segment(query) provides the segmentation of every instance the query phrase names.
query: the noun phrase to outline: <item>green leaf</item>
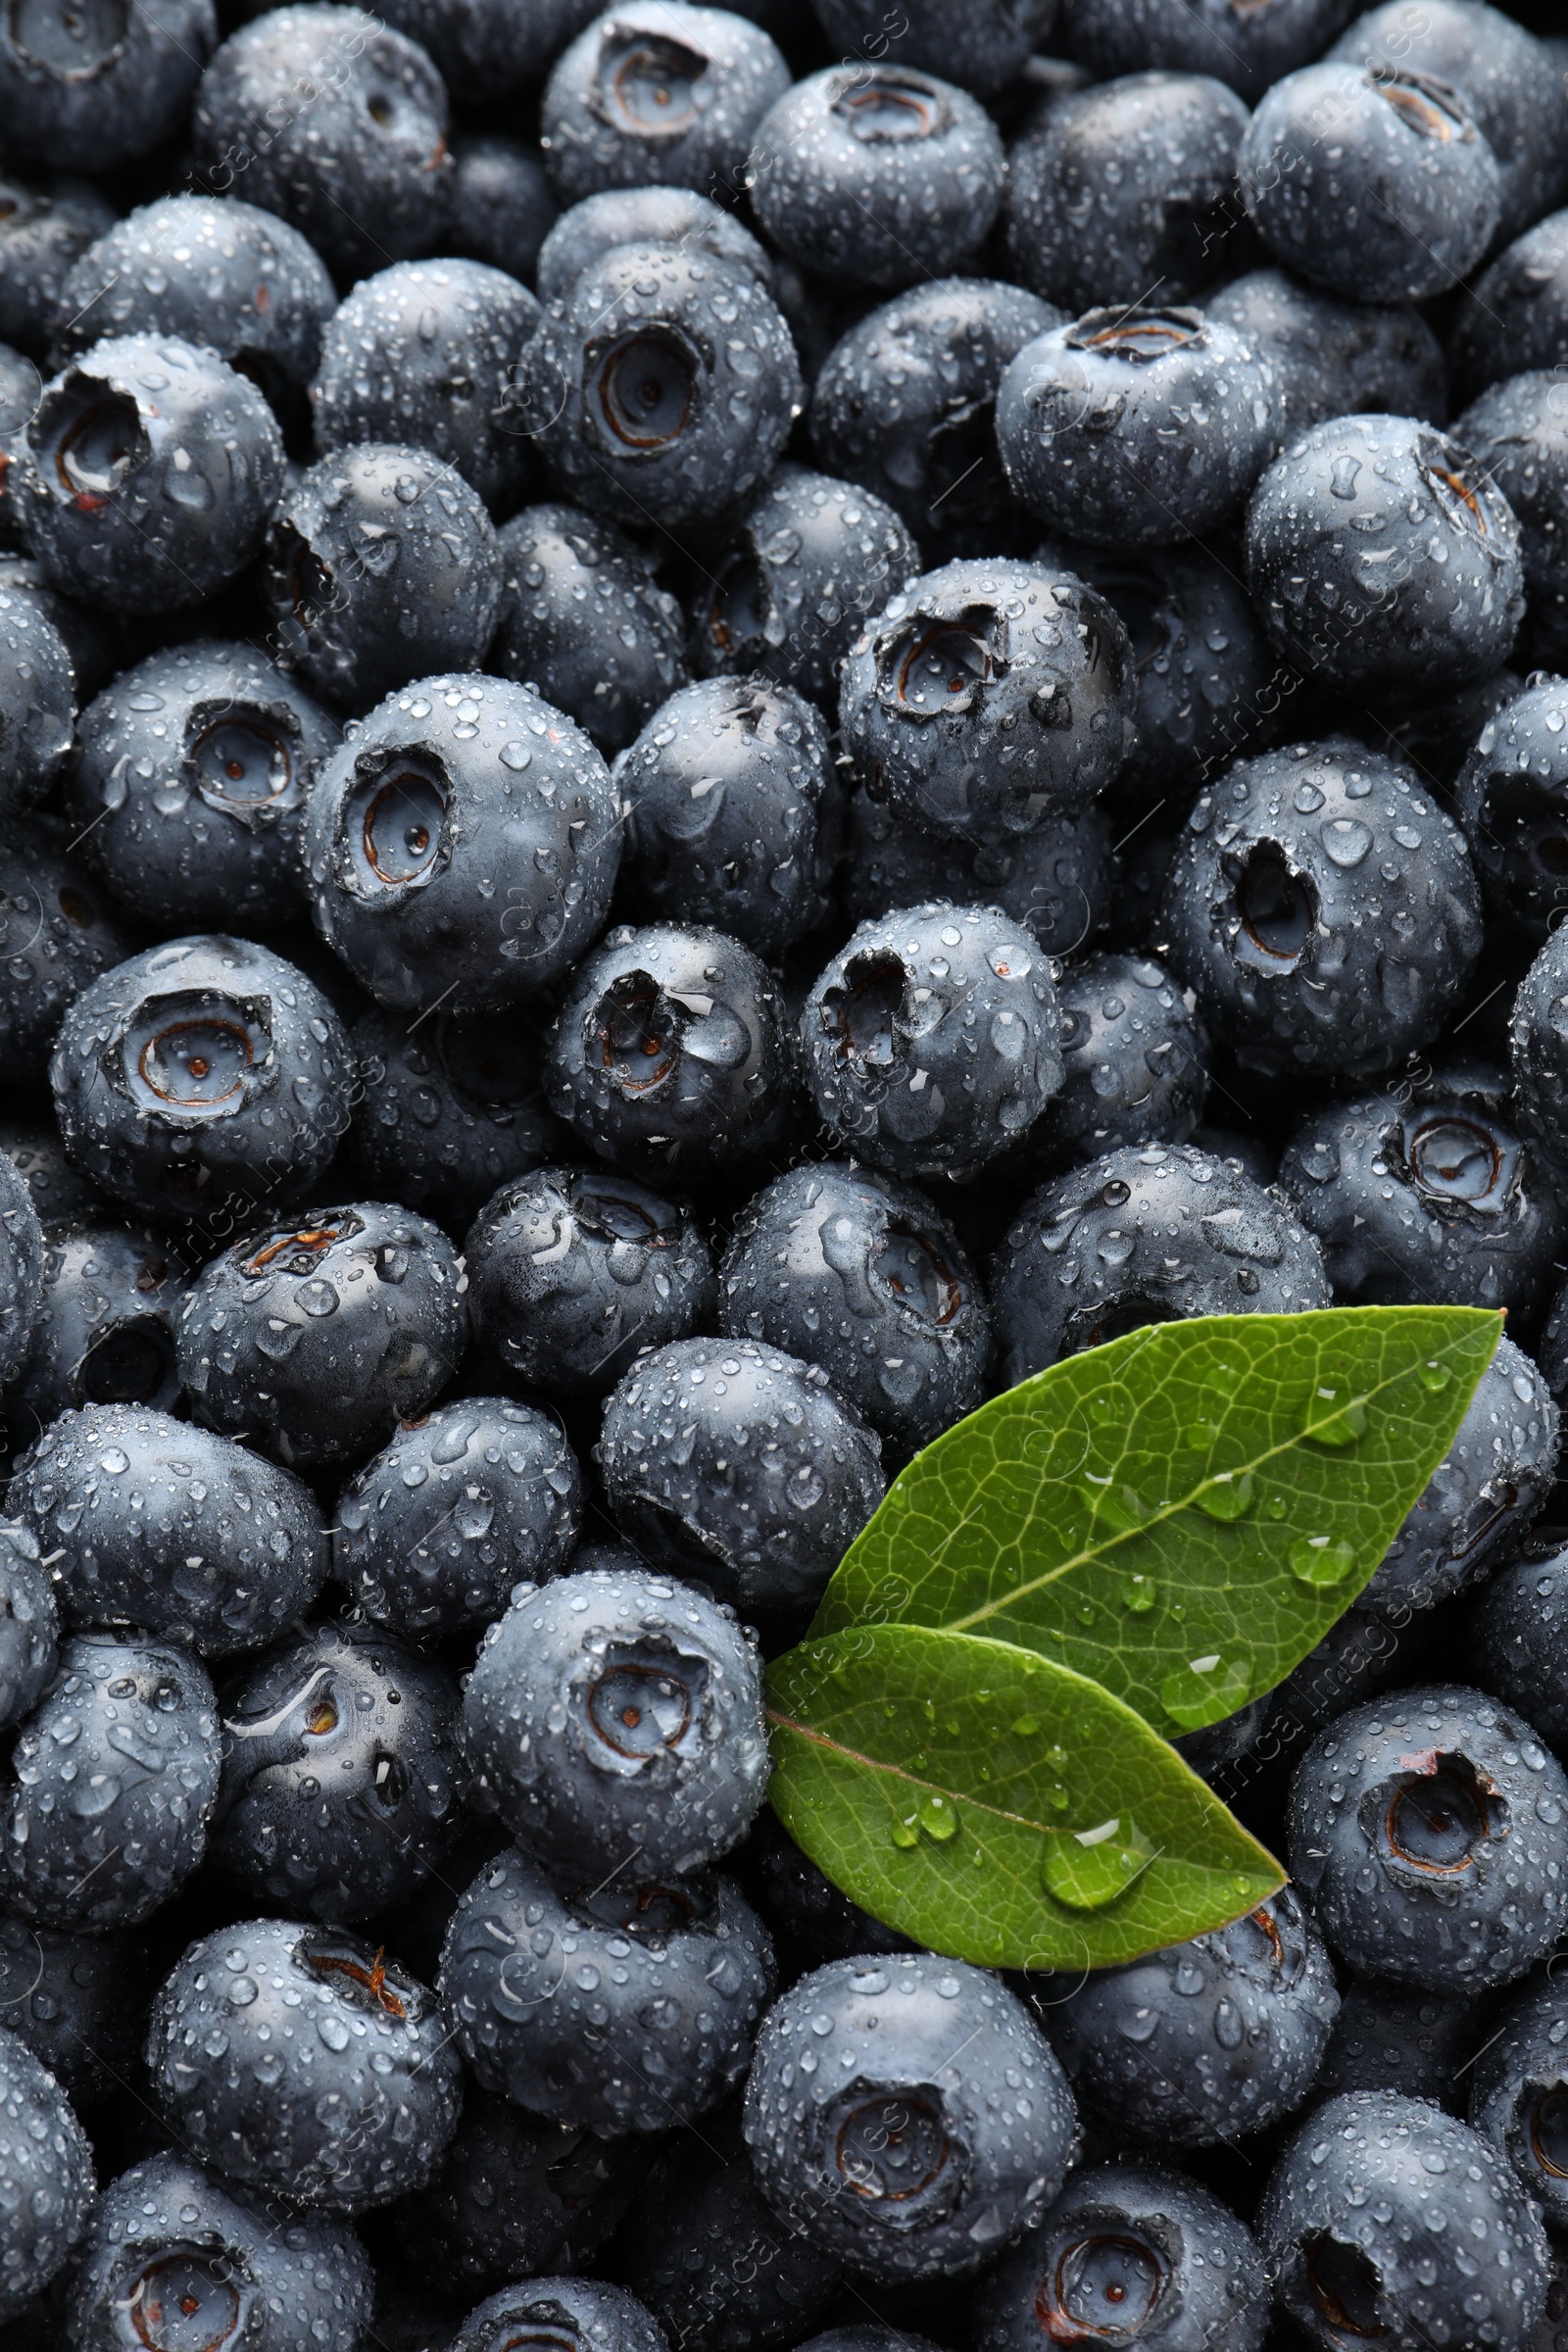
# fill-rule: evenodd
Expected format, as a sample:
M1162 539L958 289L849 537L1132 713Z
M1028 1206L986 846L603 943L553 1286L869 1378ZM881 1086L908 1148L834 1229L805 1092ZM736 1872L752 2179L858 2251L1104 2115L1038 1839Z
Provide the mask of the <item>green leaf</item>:
M1208 1318L1152 1326L1051 1367L956 1424L903 1470L832 1579L810 1633L814 1639L853 1625L916 1624L1009 1642L1050 1655L1104 1686L1167 1735L1200 1728L1270 1690L1313 1647L1367 1582L1446 1450L1500 1336L1501 1316L1472 1308L1363 1307L1305 1314Z
M856 1628L787 1652L768 1672L768 1705L774 1762L769 1797L792 1837L843 1890L873 1915L938 1951L993 1967L1074 1970L1128 1960L1158 1946L1209 1931L1253 1908L1282 1884L1284 1874L1179 1756L1125 1705L1070 1670L1000 1642L907 1627Z

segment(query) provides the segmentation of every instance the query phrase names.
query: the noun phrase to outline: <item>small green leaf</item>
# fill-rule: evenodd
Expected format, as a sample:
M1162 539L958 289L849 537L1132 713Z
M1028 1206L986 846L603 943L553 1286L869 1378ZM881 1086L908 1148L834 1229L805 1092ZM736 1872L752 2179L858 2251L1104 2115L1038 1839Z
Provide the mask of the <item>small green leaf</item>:
M792 1837L843 1890L874 1916L940 1952L993 1967L1062 1969L1108 1965L1208 1931L1252 1909L1283 1883L1283 1873L1178 1755L1124 1704L1071 1671L1003 1642L914 1627L854 1628L788 1652L768 1670L768 1706L774 1760L769 1797Z
M1150 1327L1052 1367L960 1421L908 1464L838 1568L810 1632L820 1638L852 1625L915 1624L1013 1642L1049 1655L1102 1685L1166 1734L1200 1728L1273 1688L1314 1646L1368 1581L1449 1445L1501 1332L1498 1314L1472 1308L1365 1307L1299 1315L1206 1318Z

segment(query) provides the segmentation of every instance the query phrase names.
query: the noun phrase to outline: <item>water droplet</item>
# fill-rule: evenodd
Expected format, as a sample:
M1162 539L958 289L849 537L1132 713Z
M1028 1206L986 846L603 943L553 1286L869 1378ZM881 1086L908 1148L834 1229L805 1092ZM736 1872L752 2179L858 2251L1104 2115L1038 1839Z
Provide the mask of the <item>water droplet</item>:
M1244 1471L1238 1474L1221 1473L1198 1492L1194 1498L1199 1508L1215 1520L1228 1523L1240 1520L1250 1510L1254 1497L1254 1483L1251 1473Z
M1109 1481L1100 1484L1090 1473L1091 1482L1084 1491L1092 1512L1104 1525L1116 1531L1132 1531L1145 1525L1151 1514L1135 1489Z
M1418 1367L1418 1377L1424 1387L1434 1394L1439 1393L1448 1385L1452 1376L1451 1367L1434 1359Z
M1301 1435L1309 1441L1334 1449L1343 1449L1353 1446L1366 1431L1366 1407L1364 1400L1354 1399L1336 1410L1337 1400L1344 1392L1340 1387L1318 1386L1308 1408L1308 1419Z
M1354 1548L1346 1541L1333 1542L1327 1535L1299 1541L1290 1551L1289 1562L1293 1575L1303 1584L1316 1588L1328 1588L1342 1583L1355 1568Z
M1011 1727L1012 1732L1018 1736L1027 1738L1035 1736L1040 1728L1038 1721L1033 1715L1024 1714L1016 1718Z
M918 1841L918 1834L912 1819L907 1821L897 1820L890 1826L890 1835L892 1841L896 1847L906 1850L914 1847Z
M1374 836L1370 828L1359 819L1343 816L1327 820L1320 829L1320 837L1326 854L1334 864L1345 869L1353 868L1364 860L1373 845Z
M1042 1875L1048 1891L1068 1908L1087 1910L1101 1909L1120 1896L1152 1859L1152 1851L1129 1816L1115 1816L1085 1831L1054 1834L1048 1841Z
M1197 1730L1236 1710L1244 1702L1248 1691L1248 1674L1241 1661L1226 1662L1217 1654L1202 1656L1164 1678L1160 1688L1161 1701L1168 1715L1184 1730Z
M1146 1614L1154 1607L1157 1595L1156 1580L1145 1573L1134 1573L1128 1577L1124 1597L1124 1606L1133 1614Z
M918 1809L919 1822L926 1835L938 1842L947 1842L955 1837L959 1826L957 1813L951 1801L939 1795L931 1795L922 1801Z

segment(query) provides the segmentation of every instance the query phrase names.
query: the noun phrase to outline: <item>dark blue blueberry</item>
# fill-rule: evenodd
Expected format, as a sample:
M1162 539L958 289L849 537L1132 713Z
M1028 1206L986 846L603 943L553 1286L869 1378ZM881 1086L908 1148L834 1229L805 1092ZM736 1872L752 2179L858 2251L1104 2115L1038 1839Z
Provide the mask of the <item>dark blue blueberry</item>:
M529 682L550 703L573 718L608 756L629 744L657 706L687 682L682 615L675 598L656 584L648 558L614 523L570 506L545 505L523 509L499 534L504 575L498 617L485 663L497 674Z
M1232 0L1068 0L1059 26L1068 50L1102 79L1147 68L1218 77L1254 106L1276 79L1312 61L1351 13L1355 0L1253 0L1239 10Z
M1286 1887L1253 1912L1218 1931L1119 1967L1097 1970L1041 2011L1079 2097L1113 2136L1184 2147L1213 2146L1269 2125L1301 2105L1310 2090L1340 2005L1332 1969L1318 1927L1294 1888Z
M742 943L697 925L654 925L640 930L622 926L609 933L572 972L547 1050L546 1068L551 1104L601 1156L637 1172L681 1176L774 1149L795 1122L796 1054L782 1000L759 957Z
M45 1107L41 1113L24 1108L13 1114L0 1113L0 1152L9 1157L24 1179L34 1207L43 1225L101 1216L105 1207L102 1194L68 1161L57 1128Z
M473 1397L445 1405L400 1428L393 1440L344 1489L335 1517L334 1574L368 1619L411 1641L425 1641L498 1617L519 1579L545 1581L564 1567L577 1536L582 1511L582 1482L576 1459L552 1416L531 1406L496 1397Z
M621 1175L557 1165L509 1182L480 1213L464 1243L475 1338L524 1382L556 1394L605 1396L617 1385L640 1349L682 1339L710 1322L715 1298L711 1251L690 1208Z
M36 175L7 171L0 174L0 340L39 363L45 362L61 318L72 315L61 299L66 280L78 257L115 225L116 210L90 181L53 171Z
M861 1957L831 1963L803 1978L774 2004L762 2026L747 2090L744 2129L760 2181L770 2202L818 2248L875 2280L965 2276L1040 2220L1078 2151L1074 2103L1061 2068L1022 2002L994 1975L924 1952L914 1956Z
M534 2277L497 2291L468 2315L453 2340L451 2352L512 2352L519 2345L545 2343L555 2352L666 2352L665 2339L650 2312L629 2292L615 2285L569 2277Z
M444 236L452 196L453 165L446 143L448 105L443 79L419 44L355 6L318 5L280 6L242 25L219 49L199 83L191 125L195 184L218 197L243 191L245 198L299 229L339 278L352 279L392 261L437 250Z
M467 105L480 107L517 98L544 77L554 59L598 12L597 0L533 0L522 14L496 0L397 0L387 12L388 21L429 52L456 97Z
M1568 504L1568 387L1555 371L1535 370L1489 388L1453 424L1453 440L1472 454L1506 500L1518 522L1527 606L1525 639L1534 659L1558 670L1568 663L1568 539L1563 526Z
M758 2022L774 1991L775 1971L770 1938L730 1880L721 1876L665 1884L637 1878L635 1855L604 1886L597 1868L566 1892L514 1848L483 1869L459 1902L449 1930L441 1967L441 1994L463 2055L482 2088L501 2093L533 2113L611 2137L662 2131L691 2121L721 2101L746 2074Z
M992 907L953 906L940 900L861 923L815 982L801 1015L801 1037L817 1112L845 1149L899 1177L964 1176L993 1160L1023 1137L1063 1083L1058 1010L1051 967L1030 931Z
M58 2082L18 2035L0 2033L0 2323L20 2317L27 2300L57 2276L80 2237L92 2206L95 2187L91 2148Z
M1200 1315L1312 1311L1330 1304L1331 1292L1317 1245L1275 1194L1260 1187L1235 1161L1216 1159L1193 1146L1157 1144L1116 1150L1051 1182L1027 1200L999 1252L990 1280L1002 1378L1008 1387L1061 1358L1151 1324Z
M27 509L26 451L25 427L35 418L43 390L43 379L33 361L0 343L0 455L5 462L0 477L0 545L10 558L15 551L32 550Z
M1313 2344L1332 2352L1375 2338L1393 2352L1429 2352L1433 2343L1484 2343L1499 2352L1524 2352L1544 2304L1548 2275L1548 2245L1540 2218L1502 2160L1477 2132L1424 2100L1371 2088L1334 2097L1301 2127L1272 2174L1255 2225L1279 2305Z
M169 943L118 963L75 996L57 1038L50 1068L57 1116L72 1161L110 1194L147 1215L210 1215L270 1195L296 1199L318 1180L349 1123L353 1064L347 1037L329 1003L302 972L265 948L217 933Z
M1493 242L1501 215L1502 179L1494 154L1456 91L1416 72L1370 70L1339 61L1305 67L1275 83L1263 97L1242 142L1239 163L1241 191L1252 222L1279 263L1349 301L1413 302L1444 292L1472 270Z
M1111 819L1102 804L1050 813L1034 830L977 843L959 835L931 833L857 792L848 807L849 853L844 887L849 912L858 920L876 920L885 909L944 899L958 906L990 904L1030 930L1047 956L1069 956L1100 930L1108 912L1113 887Z
M1568 1031L1561 1008L1568 994L1568 934L1560 928L1550 931L1520 985L1510 1016L1509 1035L1514 1084L1514 1105L1519 1125L1553 1162L1568 1162Z
M34 1926L20 1917L0 1911L0 2025L23 2041L60 2082L77 2108L102 2106L135 2074L146 1996L144 1960L130 1935L90 1935Z
M739 940L760 957L775 959L827 916L840 825L840 794L827 726L818 710L792 687L758 677L709 679L684 686L657 709L615 764L614 783L627 812L622 888L633 910L654 922L705 924Z
M1382 414L1443 421L1447 412L1447 372L1442 346L1422 314L1410 305L1345 300L1299 281L1281 269L1268 268L1249 272L1216 289L1207 301L1208 316L1231 327L1273 369L1277 386L1276 431L1282 448L1318 423L1347 415Z
M1482 946L1480 895L1462 834L1403 765L1339 736L1240 760L1196 803L1167 882L1162 921L1172 965L1196 991L1203 1020L1246 1066L1276 1072L1301 1069L1353 1077L1391 1068L1439 1033L1458 1004Z
M54 1676L58 1661L58 1607L49 1571L40 1565L40 1548L32 1532L24 1527L0 1524L0 1727L10 1727L28 1714Z
M665 244L734 265L751 274L763 289L772 294L774 266L765 250L734 215L692 187L654 185L610 188L582 198L563 214L540 248L537 272L538 300L547 304L567 297L584 271L600 264L612 249L627 244Z
M1031 1131L1030 1144L1048 1161L1092 1160L1125 1146L1188 1142L1199 1121L1207 1090L1206 1040L1178 983L1162 965L1147 956L1096 955L1066 968L1057 981L1066 1081Z
M743 1856L748 1885L768 1923L784 1943L814 1963L884 1953L914 1951L918 1948L908 1937L879 1922L845 1895L789 1837L775 1813L765 1808L758 1818Z
M236 2180L301 2204L356 2214L423 2184L459 2121L463 2071L435 1996L404 1970L353 1936L330 1928L264 1918L217 1931L191 1945L154 2001L146 2059L169 2128L186 2153Z
M611 1508L639 1552L662 1569L705 1584L748 1618L809 1606L883 1496L879 1440L832 1389L820 1368L750 1341L693 1339L672 1344L639 1358L607 1404L597 1460Z
M26 597L51 621L67 648L75 681L75 701L78 710L109 684L124 664L123 636L117 618L83 605L53 587L36 556L0 551L0 586L9 594ZM0 483L0 516L5 509L4 485ZM4 410L6 395L0 391L0 413Z
M720 1268L718 1313L724 1332L790 1351L822 1367L835 1389L878 1428L899 1455L910 1454L983 1400L991 1351L991 1323L983 1288L952 1227L917 1190L850 1164L828 1162L797 1166L763 1189L742 1210Z
M318 928L366 988L385 1005L412 1010L496 1011L549 988L582 956L603 927L621 853L620 804L601 755L572 721L523 685L470 672L426 676L379 704L323 770L308 808L305 850Z
M180 132L219 32L213 0L107 0L84 16L58 0L10 12L0 32L0 140L9 156L32 157L52 169L96 174L146 155Z
M455 168L447 241L451 251L512 273L525 282L533 279L540 250L558 216L538 147L501 132L475 131L456 134L451 143ZM517 20L511 18L508 28L514 33ZM461 21L472 22L466 11Z
M3 1874L6 1904L30 1921L57 1928L97 1932L140 1925L173 1895L202 1860L220 1775L219 1728L212 1682L188 1648L135 1637L93 1631L63 1642L57 1674L18 1731L0 1799L4 1820Z
M461 1015L443 1009L412 1025L408 1014L376 1007L356 1023L352 1041L366 1094L354 1130L354 1148L369 1193L419 1209L459 1232L502 1185L558 1155L568 1139L544 1102L537 1038L509 1012Z
M1554 212L1516 238L1481 273L1459 302L1450 337L1450 355L1460 396L1470 401L1491 385L1525 372L1554 368L1568 354L1568 210Z
M940 74L985 97L999 96L1008 91L1052 28L1053 8L1049 0L984 0L956 15L941 0L914 0L892 15L875 0L818 0L815 11L829 43L847 60L869 60Z
M700 190L713 184L737 191L743 184L746 160L758 122L789 84L789 69L772 39L757 25L728 10L684 5L684 0L627 0L591 23L556 60L541 104L541 140L557 200L566 207L605 189L640 190L654 183Z
M1518 1706L1553 1749L1568 1746L1568 1532L1557 1526L1544 1526L1526 1539L1516 1558L1495 1571L1482 1595L1468 1627L1470 1664L1479 1686Z
M67 644L42 605L27 593L0 587L0 764L4 771L0 789L0 807L9 817L36 803L59 776L72 748L76 703L74 669Z
M11 1385L25 1362L42 1297L43 1242L40 1222L24 1179L9 1156L0 1160L0 1385Z
M1476 2001L1468 1992L1438 1993L1357 1977L1345 1987L1335 2027L1313 2084L1319 2101L1352 2090L1398 2091L1461 2113L1469 2086L1468 2068L1484 2035Z
M1551 2225L1561 2230L1568 2218L1568 2066L1562 2045L1568 2034L1568 2008L1549 1967L1510 1996L1494 2033L1477 2056L1471 2080L1468 2121L1511 2166L1519 2183Z
M1429 1685L1369 1700L1339 1717L1316 1739L1295 1774L1286 1822L1292 1875L1314 1905L1323 1933L1355 1971L1437 1991L1484 1987L1518 1979L1558 1940L1568 1903L1568 1778L1521 1717L1477 1690L1450 1685Z
M422 1217L388 1203L363 1202L302 1213L298 1221L260 1228L207 1264L185 1296L177 1339L182 1382L196 1415L217 1428L244 1432L249 1442L281 1462L315 1465L351 1460L389 1435L395 1422L417 1418L447 1384L467 1343L467 1317L461 1261L446 1235Z

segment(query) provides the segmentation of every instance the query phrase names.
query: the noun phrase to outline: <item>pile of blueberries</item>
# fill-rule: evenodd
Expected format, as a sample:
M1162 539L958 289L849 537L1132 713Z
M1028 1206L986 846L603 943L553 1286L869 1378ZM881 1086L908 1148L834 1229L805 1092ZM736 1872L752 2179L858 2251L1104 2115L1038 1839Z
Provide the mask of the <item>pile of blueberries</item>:
M1568 2352L1568 1527L1552 1526L1568 1318L1568 41L1476 0L384 0L383 10L215 0L9 0L0 26L0 2337L13 2352ZM1291 1871L1286 1890L1235 1926L1122 1968L1003 1977L912 1946L834 1888L767 1814L762 1661L790 1643L902 1463L999 1388L1151 1321L1340 1301L1499 1305L1509 1330L1452 1446L1357 1605L1276 1692L1180 1744Z

